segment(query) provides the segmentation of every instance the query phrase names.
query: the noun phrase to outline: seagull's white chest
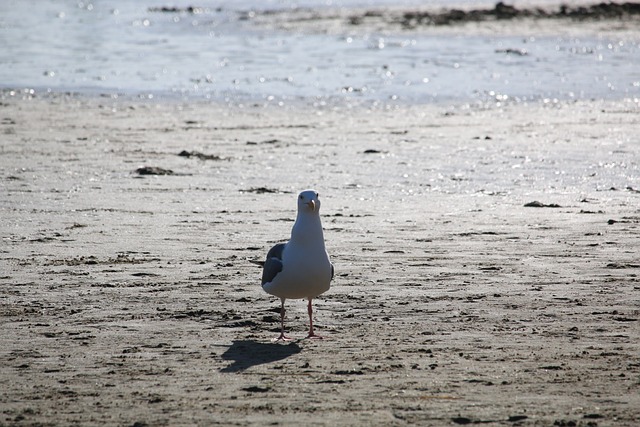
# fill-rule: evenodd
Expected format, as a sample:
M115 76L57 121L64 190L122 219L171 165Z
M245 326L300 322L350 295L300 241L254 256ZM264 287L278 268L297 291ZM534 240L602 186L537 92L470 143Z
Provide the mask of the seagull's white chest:
M286 245L282 254L282 269L272 281L263 286L266 292L279 297L289 299L308 298L313 298L329 290L332 277L332 268L329 257L325 248L321 224L317 221L306 222L302 221L294 226L291 239Z
M313 298L327 291L330 287L331 275L331 264L327 253L323 245L308 246L304 245L296 245L291 242L285 247L283 254L283 269L275 278L275 279L264 287L267 292L281 298L293 299L304 298Z

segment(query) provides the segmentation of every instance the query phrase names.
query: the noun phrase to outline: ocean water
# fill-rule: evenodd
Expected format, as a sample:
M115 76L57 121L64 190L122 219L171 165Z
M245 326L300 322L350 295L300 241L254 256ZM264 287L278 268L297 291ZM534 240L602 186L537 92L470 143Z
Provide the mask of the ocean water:
M475 35L438 35L421 33L357 34L320 34L267 30L240 18L246 11L306 7L319 8L334 7L430 4L436 7L470 3L490 7L493 2L445 1L311 1L245 0L230 2L204 0L196 3L188 1L129 0L45 0L39 1L0 2L0 88L18 91L96 93L110 96L175 97L242 103L257 102L280 104L310 102L424 103L553 99L603 99L640 98L640 36L619 40L594 37ZM200 14L155 12L150 9L163 6L201 6Z

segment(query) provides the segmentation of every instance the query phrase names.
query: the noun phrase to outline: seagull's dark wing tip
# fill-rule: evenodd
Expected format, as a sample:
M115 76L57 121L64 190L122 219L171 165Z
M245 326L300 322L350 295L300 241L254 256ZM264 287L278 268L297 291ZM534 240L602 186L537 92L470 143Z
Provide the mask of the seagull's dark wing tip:
M283 268L282 255L286 243L279 243L274 246L268 251L266 260L264 264L261 284L263 285L272 281Z
M261 284L264 286L265 284L270 282L275 279L275 278L280 271L282 271L282 262L275 258L270 258L266 260L264 267Z

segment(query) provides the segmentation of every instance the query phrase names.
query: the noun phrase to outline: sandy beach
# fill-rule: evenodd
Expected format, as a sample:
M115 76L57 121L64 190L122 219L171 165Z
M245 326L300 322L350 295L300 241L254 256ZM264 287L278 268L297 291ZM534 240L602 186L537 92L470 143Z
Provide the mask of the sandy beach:
M1 250L0 255L0 425L405 425L634 426L640 418L640 146L637 101L509 104L487 108L438 105L371 109L237 106L54 95L32 98L5 92L0 107ZM288 301L287 329L295 341L272 343L279 330L279 301L260 290L260 262L271 245L287 239L294 218L297 192L310 186L320 191L327 247L337 271L331 290L316 301L315 323L324 340L306 340L307 316L304 301Z

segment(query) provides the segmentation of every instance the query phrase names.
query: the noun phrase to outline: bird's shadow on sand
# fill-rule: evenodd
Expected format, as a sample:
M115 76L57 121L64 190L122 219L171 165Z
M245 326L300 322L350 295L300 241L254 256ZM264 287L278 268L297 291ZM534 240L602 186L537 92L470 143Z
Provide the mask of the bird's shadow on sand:
M233 361L232 364L220 370L220 372L225 372L229 373L240 372L257 365L279 361L301 352L302 348L297 343L291 343L284 345L277 343L262 343L249 340L233 341L233 343L221 356L223 360Z

